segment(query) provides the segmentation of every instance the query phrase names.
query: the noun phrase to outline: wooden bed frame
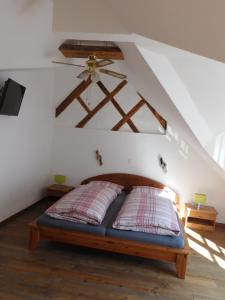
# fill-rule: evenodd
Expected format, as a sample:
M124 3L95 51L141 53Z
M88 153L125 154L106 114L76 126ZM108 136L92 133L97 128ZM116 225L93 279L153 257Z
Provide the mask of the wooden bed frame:
M187 240L185 235L185 244L184 248L174 248L152 244L143 243L129 240L115 238L68 230L44 226L37 224L36 220L29 224L30 230L30 239L29 246L30 250L34 250L41 239L46 239L66 243L114 252L141 257L158 260L172 262L176 263L176 271L178 278L185 278L187 259L189 252L189 248ZM125 191L129 192L134 185L143 186L150 186L160 188L164 188L164 185L151 179L136 175L119 173L114 173L112 174L105 174L89 178L83 181L82 184L86 184L93 180L99 180L108 181L123 185ZM179 201L178 195L176 198L177 204Z

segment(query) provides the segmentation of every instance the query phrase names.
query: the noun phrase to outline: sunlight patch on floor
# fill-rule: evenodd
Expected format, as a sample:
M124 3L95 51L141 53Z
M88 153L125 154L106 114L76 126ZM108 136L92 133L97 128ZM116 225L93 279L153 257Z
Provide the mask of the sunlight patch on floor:
M210 253L207 249L195 242L189 238L188 237L189 246L197 252L209 260L213 262L214 261Z
M211 240L205 237L191 229L186 227L185 230L188 236L188 241L190 248L194 250L201 255L212 262L215 263L221 268L225 270L225 258L224 260L225 252L225 248L217 244Z
M185 230L187 234L200 242L204 243L204 240L201 235L191 229L186 227Z
M216 255L214 255L214 257L217 263L221 268L225 269L225 260Z
M220 250L216 244L210 240L206 238L205 239L205 240L208 246L213 250L219 253L220 253Z

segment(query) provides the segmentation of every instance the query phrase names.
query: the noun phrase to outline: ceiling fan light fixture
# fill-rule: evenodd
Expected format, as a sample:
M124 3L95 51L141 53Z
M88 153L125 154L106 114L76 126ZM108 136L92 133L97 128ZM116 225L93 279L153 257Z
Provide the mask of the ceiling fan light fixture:
M92 82L96 83L96 82L100 81L100 77L98 73L95 72L91 74L90 77L92 81Z
M77 76L77 78L87 80L89 78L90 74L88 71L89 70L86 70L82 72Z

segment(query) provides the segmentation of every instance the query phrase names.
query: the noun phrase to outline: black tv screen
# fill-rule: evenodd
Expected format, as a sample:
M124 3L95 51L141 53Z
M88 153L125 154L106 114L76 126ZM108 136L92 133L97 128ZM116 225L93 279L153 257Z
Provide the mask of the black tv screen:
M2 88L0 100L0 114L2 115L17 116L19 113L20 108L22 101L26 88L13 80L9 78L5 83L4 87Z

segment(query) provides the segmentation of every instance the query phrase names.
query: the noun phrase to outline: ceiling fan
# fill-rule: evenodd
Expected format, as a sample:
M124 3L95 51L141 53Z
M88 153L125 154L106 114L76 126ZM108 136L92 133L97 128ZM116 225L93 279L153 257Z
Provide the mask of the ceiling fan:
M94 55L89 55L87 60L86 61L86 66L69 63L54 61L51 62L55 63L69 65L85 68L85 70L80 73L77 77L77 78L86 80L89 78L94 82L96 82L100 80L99 72L103 73L107 75L115 77L121 79L125 79L127 76L123 74L110 70L103 68L101 68L114 63L112 60L108 59L103 59L98 61L96 56Z

